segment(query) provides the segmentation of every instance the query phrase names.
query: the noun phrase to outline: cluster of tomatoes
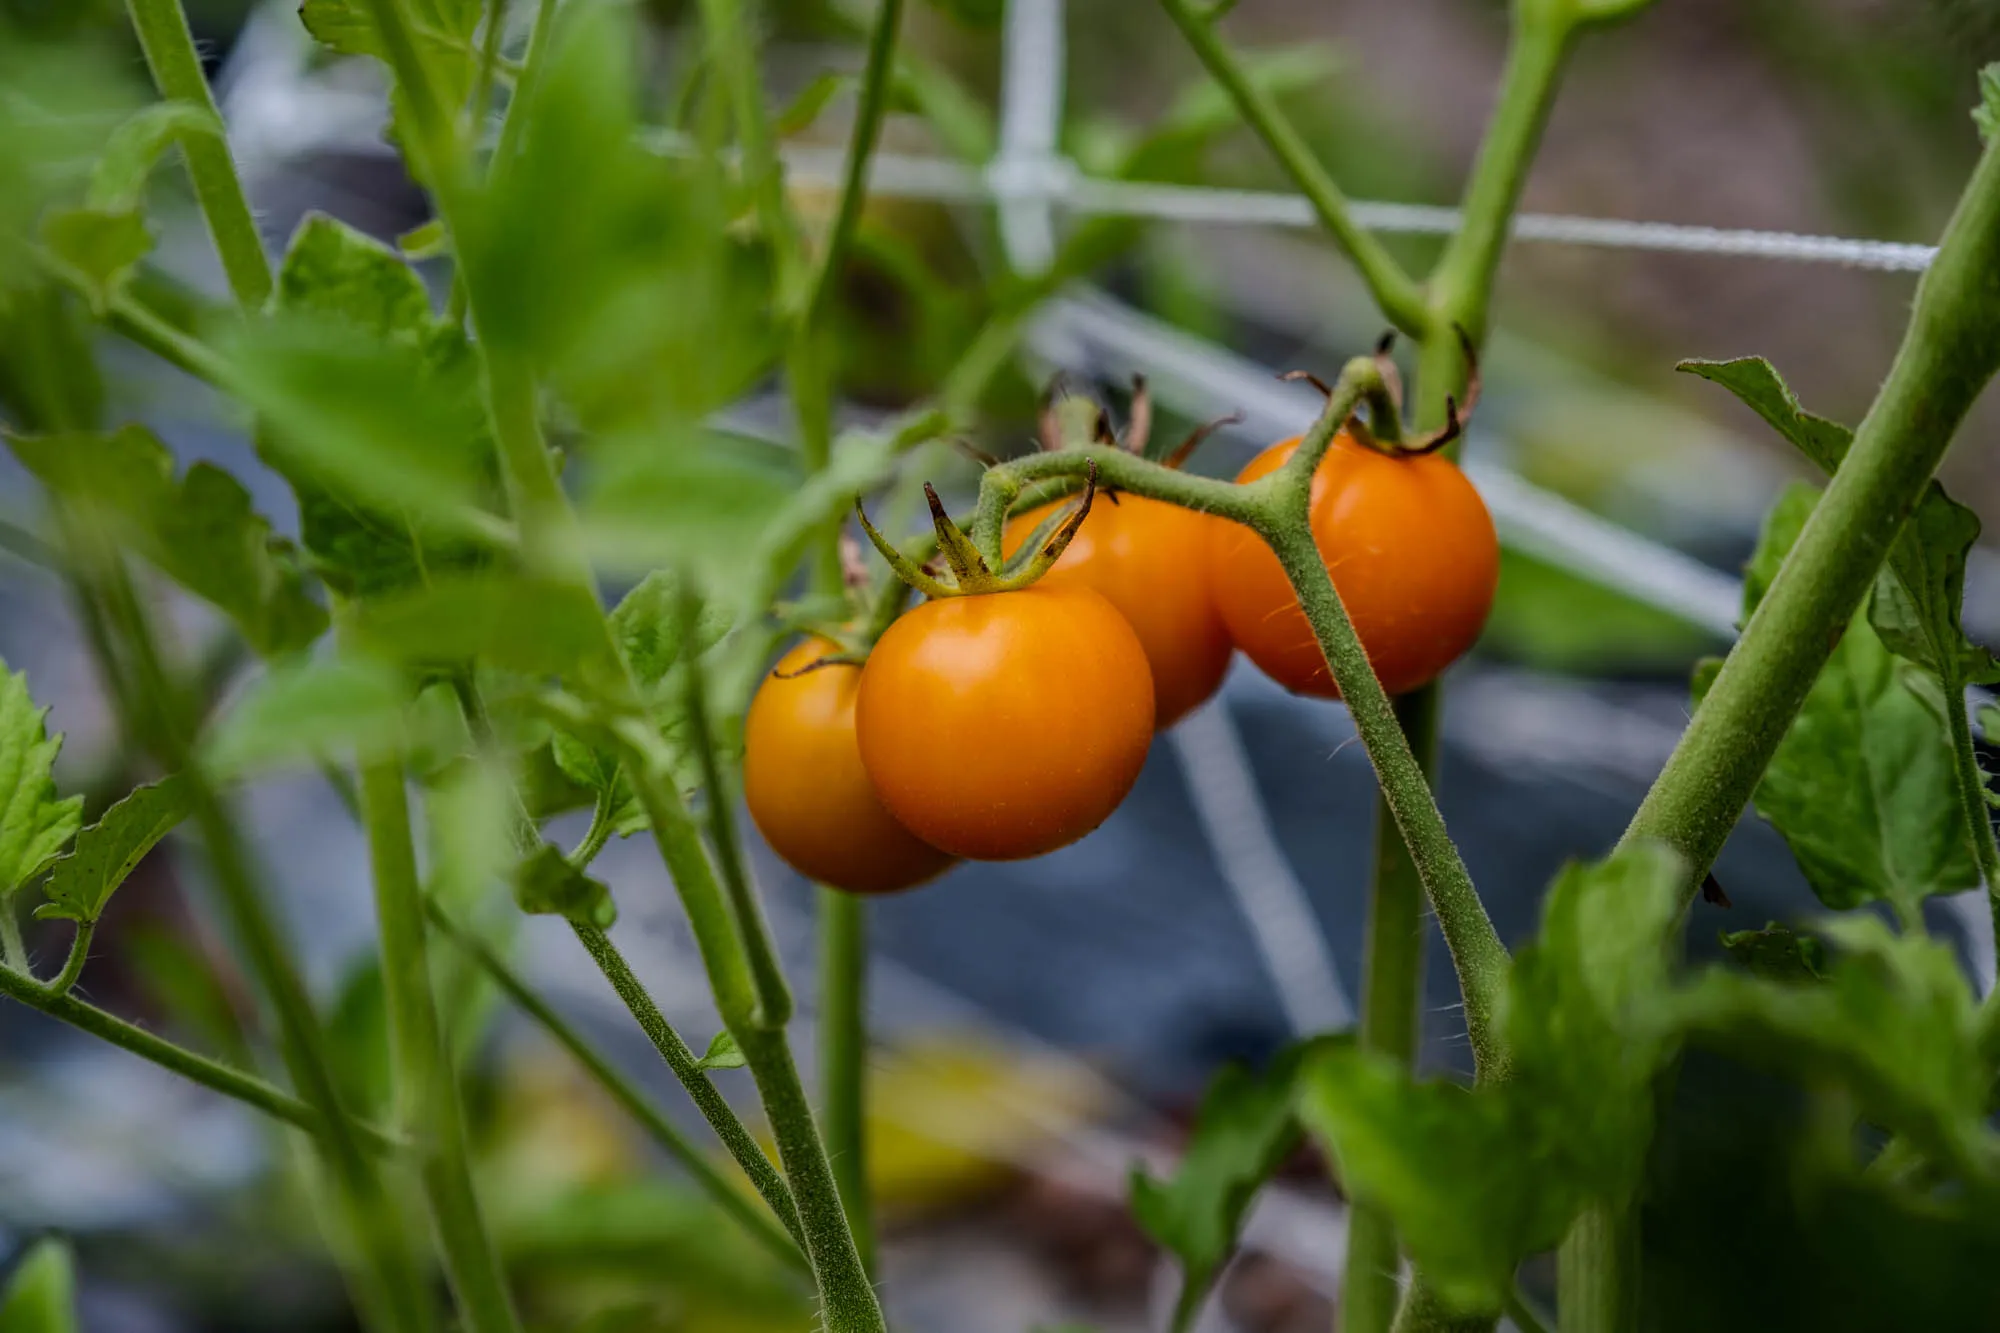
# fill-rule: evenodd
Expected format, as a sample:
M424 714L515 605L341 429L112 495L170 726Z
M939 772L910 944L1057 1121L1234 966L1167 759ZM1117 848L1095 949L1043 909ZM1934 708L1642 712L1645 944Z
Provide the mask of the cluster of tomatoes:
M854 893L885 893L927 882L959 859L1010 860L1039 856L1083 837L1112 813L1136 781L1153 736L1216 693L1236 648L1288 690L1333 699L1338 693L1317 642L1274 554L1249 528L1155 500L1120 493L1098 499L1055 566L1036 583L1013 591L934 598L897 619L861 665L843 662L807 669L840 650L818 638L796 645L759 689L746 720L745 788L750 813L775 852L806 877ZM1473 644L1497 588L1498 541L1483 502L1459 469L1442 455L1386 453L1344 433L1335 439L1311 481L1310 519L1317 546L1379 678L1392 695L1425 685ZM1295 438L1264 451L1237 478L1245 483L1279 468L1300 444ZM1010 555L1048 518L1053 506L1013 517L1004 537Z

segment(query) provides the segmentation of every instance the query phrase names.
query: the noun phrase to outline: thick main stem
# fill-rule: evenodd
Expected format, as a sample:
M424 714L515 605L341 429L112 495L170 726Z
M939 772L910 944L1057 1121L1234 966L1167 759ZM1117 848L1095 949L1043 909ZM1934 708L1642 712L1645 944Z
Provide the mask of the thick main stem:
M2000 363L2000 147L1988 146L1944 235L1937 258L1919 285L1911 322L1885 383L1830 484L1624 836L1623 844L1654 839L1674 848L1683 859L1690 898L1718 853L1846 623L1859 604L1968 410Z
M446 1051L433 992L424 913L401 764L393 758L366 759L360 766L359 803L373 874L384 996L388 1013L398 1117L417 1141L420 1175L444 1266L467 1328L474 1333L509 1333L520 1328L501 1264L488 1232L472 1176L465 1122L454 1065Z
M827 1152L863 1265L874 1271L872 1209L868 1191L865 1122L868 1037L866 1015L868 926L866 900L825 886L818 888L820 999L818 1019L822 1122Z
M1625 1333L1635 1327L1638 1311L1636 1273L1639 1265L1637 1217L1629 1207L1610 1207L1594 1204L1586 1208L1563 1241L1558 1255L1558 1333Z
M270 266L225 139L220 135L182 135L179 141L195 196L209 228L231 290L243 310L259 309L270 295L273 284ZM163 98L191 105L222 123L207 83L180 0L127 0L127 8L156 87Z

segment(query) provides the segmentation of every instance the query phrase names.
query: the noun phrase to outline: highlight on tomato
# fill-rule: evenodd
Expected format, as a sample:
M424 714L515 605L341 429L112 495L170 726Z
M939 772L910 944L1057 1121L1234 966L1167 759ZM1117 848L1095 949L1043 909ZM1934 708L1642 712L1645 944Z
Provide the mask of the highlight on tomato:
M1014 590L941 597L908 611L878 640L861 674L856 715L861 759L884 805L911 832L939 849L974 860L1014 860L1038 856L1076 841L1100 825L1120 804L1138 777L1153 736L1155 705L1150 667L1136 632L1106 598L1084 587L1036 584Z
M1346 431L1335 437L1311 480L1310 519L1315 542L1377 676L1391 696L1425 686L1471 647L1485 623L1497 589L1499 562L1498 536L1483 500L1461 470L1439 452L1395 455L1370 447ZM1272 679L1296 693L1337 699L1340 692L1276 557L1258 536L1237 524L1215 525L1211 576L1217 605L1235 644ZM1280 468L1301 443L1297 437L1269 447L1240 472L1238 482L1251 482Z
M814 637L794 646L759 687L745 719L743 772L747 807L756 825L777 855L806 878L852 893L873 894L901 891L934 879L955 862L955 858L919 839L892 816L876 793L862 762L856 731L856 703L863 669L855 663L814 664L841 651L834 643Z

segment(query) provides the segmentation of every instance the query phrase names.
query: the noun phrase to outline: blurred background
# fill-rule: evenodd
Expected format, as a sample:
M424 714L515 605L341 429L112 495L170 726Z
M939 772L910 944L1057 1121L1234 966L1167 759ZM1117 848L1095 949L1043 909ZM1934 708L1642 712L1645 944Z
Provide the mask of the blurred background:
M876 908L874 1182L889 1222L885 1284L899 1328L949 1333L1157 1327L1175 1280L1125 1212L1133 1165L1168 1160L1205 1081L1226 1060L1260 1061L1298 1032L1346 1025L1359 978L1373 804L1368 764L1340 707L1290 698L1240 661L1219 700L1159 743L1131 801L1085 842L1026 866L963 866L937 885ZM1852 423L1866 407L1901 333L1915 272L1799 259L1520 241L1507 254L1482 404L1465 452L1509 543L1498 607L1480 650L1448 679L1441 805L1506 940L1532 933L1541 888L1564 861L1611 845L1685 722L1689 668L1729 642L1737 572L1766 504L1804 464L1717 387L1672 372L1680 357L1768 356L1812 410ZM993 154L1032 177L1051 157L1090 177L1267 192L1286 185L1152 4L957 0L911 6L904 42L925 68L892 115L854 269L839 293L845 410L863 420L930 394L1012 279L1054 257L1073 281L1028 324L1017 363L990 393L986 450L1027 448L1037 394L1053 373L1124 408L1130 374L1149 374L1167 431L1241 411L1195 463L1220 474L1310 421L1316 400L1271 372L1335 369L1383 326L1337 252L1261 194L1147 196L1152 219L986 197ZM1969 117L1978 67L2000 54L2000 7L1982 0L1668 0L1581 47L1526 193L1530 213L1930 243L1978 150ZM311 1196L285 1139L244 1111L15 1006L0 1006L0 1257L51 1227L77 1238L91 1333L351 1328L337 1276L314 1237ZM498 1229L545 1328L747 1330L807 1328L803 1299L691 1189L536 1027L469 982L481 1152ZM1362 200L1450 206L1478 140L1507 36L1501 0L1242 0L1227 25L1349 193ZM427 220L423 199L382 143L382 80L372 63L317 51L291 4L188 4L269 246L316 208L390 240ZM383 1058L363 841L328 788L305 776L249 791L245 810L353 1068ZM216 1049L240 1037L246 990L226 971L193 849L170 839L115 901L85 982L91 1001ZM0 473L0 657L27 674L62 732L65 788L109 796L133 778L57 581L33 559L38 497L10 461ZM1787 1132L1786 1096L1728 1069L1695 1067L1656 1167L1655 1208L1714 1208L1716 1180L1736 1181L1729 1228L1690 1229L1654 1258L1667 1276L1710 1270L1787 1207L1731 1171ZM1207 1328L1252 1333L1328 1328L1345 1215L1306 1160L1264 1196ZM767 74L802 199L830 201L852 96L824 76L859 69L866 4L767 3ZM297 530L292 499L210 392L111 338L102 347L115 416L146 420L182 455L229 465L282 530ZM619 938L670 1017L698 1046L718 1027L672 892L646 848L615 843L599 864L621 903ZM519 922L518 963L677 1120L700 1124L559 921ZM1695 904L1688 947L1816 907L1778 837L1746 820L1716 868L1732 905ZM0 41L69 40L106 48L145 86L121 6L100 0L3 0ZM194 300L224 287L178 172L158 172L159 274ZM1999 403L1988 400L1952 450L1945 483L1987 519L2000 514ZM766 854L756 864L803 998L813 963L809 888ZM667 106L698 45L691 4L650 2L648 62ZM1469 1068L1448 960L1432 939L1424 1063ZM1983 901L1932 905L1984 989L1994 976ZM1970 571L1966 622L1978 639L2000 637L2000 566L1981 550ZM239 684L241 661L191 605L184 637L208 649L219 694ZM787 442L781 400L753 393L732 414L739 429ZM1894 1268L1898 1252L1850 1240L1800 1259ZM972 465L939 453L936 480L970 491ZM1437 242L1397 233L1397 253L1421 270ZM1833 1326L1874 1327L1852 1302ZM44 958L68 941L29 931Z

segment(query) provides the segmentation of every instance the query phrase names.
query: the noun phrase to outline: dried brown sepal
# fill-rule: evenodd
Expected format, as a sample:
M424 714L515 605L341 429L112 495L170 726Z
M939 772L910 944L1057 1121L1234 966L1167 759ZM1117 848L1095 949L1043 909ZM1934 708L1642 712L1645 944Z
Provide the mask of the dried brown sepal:
M1310 384L1329 400L1332 396L1332 390L1328 384L1314 373L1303 370L1292 370L1278 374L1278 380L1286 382L1305 382Z
M1177 469L1183 466L1198 447L1217 431L1225 427L1242 423L1245 418L1239 410L1209 421L1195 427L1182 442L1160 460L1167 467Z
M851 592L860 591L865 592L870 586L871 576L859 543L850 532L842 531L838 539L838 555L844 588Z
M1132 391L1128 421L1122 443L1126 450L1140 457L1146 457L1151 436L1153 415L1149 386L1145 375L1135 373L1131 379Z
M1390 409L1397 414L1398 422L1405 403L1405 387L1398 367L1391 354L1396 338L1395 332L1391 330L1378 340L1373 358Z
M1470 334L1460 325L1454 323L1453 329L1467 367L1466 389L1461 410L1465 417L1469 419L1480 398L1482 387L1482 372L1478 350Z
M909 586L932 597L952 596L955 590L902 553L877 530L868 518L861 501L857 496L855 507L858 520L865 534L899 579Z
M1446 397L1446 424L1431 434L1403 445L1397 452L1412 456L1434 453L1457 440L1463 433L1464 423L1455 396Z
M1732 901L1711 870L1705 875L1702 887L1703 898L1708 903L1725 908L1733 907Z
M965 587L991 579L991 573L983 557L971 540L949 516L933 486L926 481L924 490L939 543L939 550L959 585Z
M1063 447L1062 424L1057 404L1068 396L1067 384L1064 378L1059 374L1051 379L1042 396L1038 414L1038 434L1041 450L1045 452L1057 452Z

